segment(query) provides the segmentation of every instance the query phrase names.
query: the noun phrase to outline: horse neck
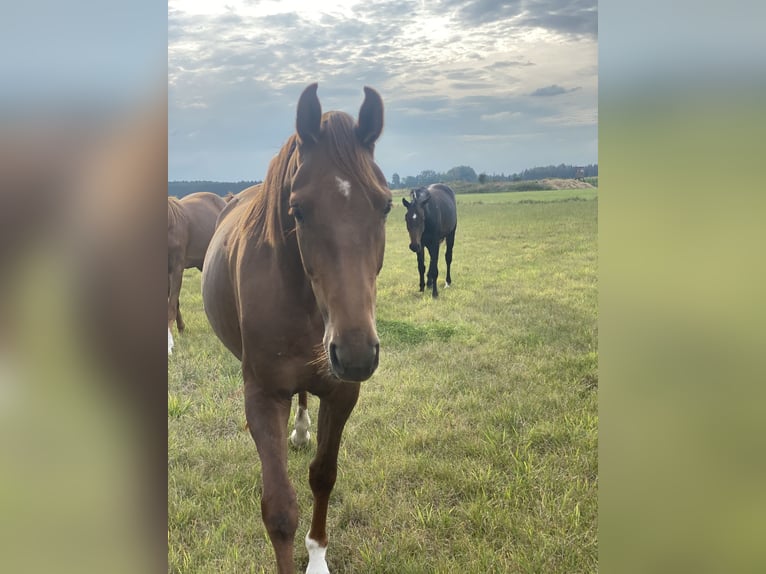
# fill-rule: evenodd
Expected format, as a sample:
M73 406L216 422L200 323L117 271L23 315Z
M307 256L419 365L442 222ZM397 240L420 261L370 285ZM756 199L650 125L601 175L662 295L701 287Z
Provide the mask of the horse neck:
M432 196L430 201L429 201L423 205L424 217L424 224L426 228L424 231L426 233L435 231L438 225L438 210L435 208L434 203L435 198Z
M169 223L171 223L173 227L180 227L181 225L185 225L187 221L187 217L184 209L180 202L176 200L171 200L168 202L169 210Z
M243 214L240 220L240 226L250 238L254 239L257 244L265 243L275 247L284 242L286 236L293 231L294 223L288 212L288 200L290 192L288 183L293 177L299 166L295 135L283 147L280 152L271 162L261 191L252 201L250 207Z

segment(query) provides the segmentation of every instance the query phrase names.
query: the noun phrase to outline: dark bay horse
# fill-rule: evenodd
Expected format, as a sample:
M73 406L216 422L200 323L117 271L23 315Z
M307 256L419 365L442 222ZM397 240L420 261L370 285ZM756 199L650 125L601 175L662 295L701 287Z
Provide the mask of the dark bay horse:
M319 396L317 450L308 473L314 501L311 525L305 540L309 558L307 573L326 573L326 521L329 498L336 479L338 454L343 428L356 403L361 382L372 376L379 363L379 342L375 322L376 278L383 264L386 216L391 208L391 195L384 176L374 161L374 145L383 129L383 103L377 91L367 87L357 121L343 112L322 112L315 83L303 90L297 106L296 130L271 162L264 183L242 191L220 219L205 260L202 281L203 304L214 332L242 364L246 421L262 462L261 516L275 551L279 573L294 573L293 544L299 518L296 494L287 474L288 422L293 394L300 394L292 443L307 442L309 421L306 409L306 392Z
M445 258L447 266L445 288L451 285L451 262L457 222L457 213L455 195L452 189L446 185L441 183L411 190L411 202L402 197L403 204L407 209L405 220L410 239L410 249L416 253L420 280L419 288L422 293L426 285L432 288L432 297L438 297L437 281L439 246L446 238L446 249ZM428 249L430 257L427 285L424 281L425 266L423 247Z
M181 315L179 299L184 269L195 267L201 270L209 243L213 234L218 216L227 203L223 198L211 192L196 192L179 199L172 196L168 197L168 351L169 355L173 345L171 330L172 324L176 321L179 332L186 328Z

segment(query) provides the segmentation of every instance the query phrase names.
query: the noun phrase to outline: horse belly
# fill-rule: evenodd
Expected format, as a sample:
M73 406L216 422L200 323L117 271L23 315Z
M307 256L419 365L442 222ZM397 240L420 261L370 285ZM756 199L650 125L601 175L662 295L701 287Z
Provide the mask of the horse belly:
M224 233L216 233L210 243L202 272L202 289L203 305L210 324L214 332L223 343L236 357L241 359L241 335L234 289L228 267L229 258L224 243L226 237Z

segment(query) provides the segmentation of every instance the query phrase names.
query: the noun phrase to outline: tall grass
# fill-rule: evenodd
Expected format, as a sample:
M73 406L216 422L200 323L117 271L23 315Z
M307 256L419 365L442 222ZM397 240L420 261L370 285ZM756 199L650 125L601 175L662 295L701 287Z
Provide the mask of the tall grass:
M528 204L508 201L461 201L450 289L441 289L438 301L419 292L415 256L409 251L401 204L390 213L385 263L378 282L378 328L381 341L381 365L372 379L362 384L362 395L346 428L339 457L339 474L328 514L328 562L333 573L386 573L595 572L597 568L597 310L596 260L597 201L580 197L582 189L567 192L580 201L564 201L548 192L530 193ZM188 330L177 338L168 369L169 571L174 572L274 572L273 550L260 520L260 468L255 446L245 430L240 366L211 333L202 310L199 271L188 270L180 299ZM296 571L304 571L308 558L301 542L308 528L312 499L306 476L313 449L289 453L289 472L298 495L302 519L296 539ZM310 397L309 408L314 418L319 400ZM441 254L440 284L446 274Z

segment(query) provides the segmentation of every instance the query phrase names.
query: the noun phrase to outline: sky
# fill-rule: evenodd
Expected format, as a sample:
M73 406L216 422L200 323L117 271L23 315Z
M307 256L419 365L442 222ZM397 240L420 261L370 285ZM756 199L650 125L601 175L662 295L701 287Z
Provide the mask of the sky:
M376 159L386 177L415 175L425 170L444 172L455 166L470 165L477 173L510 174L532 167L559 164L585 165L598 162L598 0L340 0L233 0L223 3L201 0L170 0L168 11L168 180L242 181L263 179L269 162L294 130L297 101L304 87L316 81L323 111L342 110L356 117L363 98L363 86L374 87L382 96L385 108L385 128L376 148Z

